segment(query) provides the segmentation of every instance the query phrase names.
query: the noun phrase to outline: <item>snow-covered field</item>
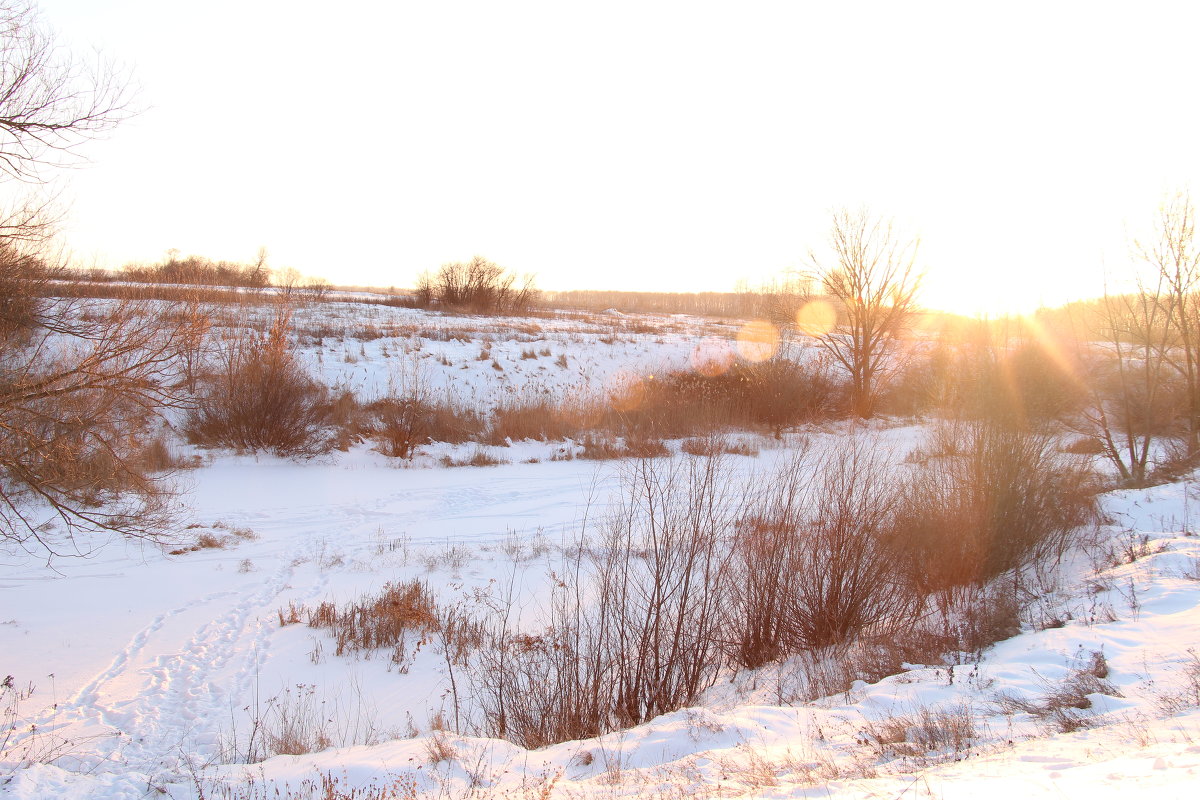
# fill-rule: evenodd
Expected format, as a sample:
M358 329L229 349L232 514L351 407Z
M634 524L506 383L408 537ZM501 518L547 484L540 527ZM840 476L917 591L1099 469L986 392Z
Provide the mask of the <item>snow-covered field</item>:
M421 577L443 603L477 609L511 587L514 609L536 619L564 549L620 488L620 464L552 459L557 444L527 442L496 449L505 464L476 468L436 467L442 444L405 466L362 445L303 463L250 455L208 454L202 467L182 473L184 512L177 539L223 544L170 554L152 546L114 541L88 559L45 561L13 553L0 558L0 676L12 675L12 731L2 757L47 762L0 770L0 795L16 798L275 797L329 797L328 788L356 797L1012 797L1193 797L1200 782L1200 539L1192 531L1193 486L1185 482L1103 495L1106 522L1088 553L1079 553L1027 612L1024 632L989 649L978 663L907 665L904 672L811 702L799 702L788 685L795 663L731 675L708 691L703 703L629 730L528 752L508 742L437 730L456 712L446 661L436 641L413 641L397 663L388 652L338 657L326 631L280 621L288 607L349 602L393 582ZM476 406L499 402L506 392L600 392L625 376L678 368L732 348L735 326L691 318L542 318L501 321L440 316L378 306L329 305L302 310L295 319L305 359L327 381L369 396L414 377ZM327 749L248 764L226 764L261 722L283 714L327 735ZM727 456L730 481L762 473L805 441L816 450L838 447L847 427L833 425L758 441L758 456ZM1098 652L1107 668L1068 726L1031 711L1075 676L1094 673ZM920 423L886 422L861 430L901 460L925 435ZM355 338L333 334L369 327L381 334Z

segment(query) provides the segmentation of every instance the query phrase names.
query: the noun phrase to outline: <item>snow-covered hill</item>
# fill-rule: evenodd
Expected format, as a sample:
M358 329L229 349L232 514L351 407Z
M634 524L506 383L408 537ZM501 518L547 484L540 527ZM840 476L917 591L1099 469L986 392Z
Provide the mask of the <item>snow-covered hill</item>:
M798 662L732 674L707 692L703 703L603 737L528 751L504 741L451 733L453 715L472 719L471 700L454 697L450 668L435 638L410 640L397 659L388 650L339 656L326 630L282 623L288 609L346 603L396 582L420 577L443 604L478 610L505 592L515 610L534 620L543 610L559 559L589 515L601 513L620 484L616 464L553 459L555 444L525 442L501 449L499 467L436 467L439 445L407 467L362 445L308 462L218 453L180 476L187 508L175 553L136 543L111 543L89 559L45 562L13 552L0 559L0 675L7 675L0 796L17 798L298 797L1004 797L1193 797L1200 760L1200 540L1190 528L1195 495L1189 481L1103 495L1105 522L1091 544L1043 581L1042 593L1022 612L1023 631L964 664L909 664L897 674L806 703L791 685ZM435 316L399 309L331 304L333 315L313 307L296 320L306 359L328 381L371 394L406 369L422 369L432 384L484 405L512 387L537 386L558 393L600 386L620 373L686 366L698 347L728 347L733 328L693 319L662 319L641 329L603 319L495 321ZM847 430L840 424L757 441L757 456L727 456L730 480L761 473L799 447L836 448ZM320 734L320 750L247 764L232 763L253 737L290 722L297 737ZM857 432L890 449L899 465L924 436L921 423L878 423ZM336 337L317 328L378 328L376 338Z

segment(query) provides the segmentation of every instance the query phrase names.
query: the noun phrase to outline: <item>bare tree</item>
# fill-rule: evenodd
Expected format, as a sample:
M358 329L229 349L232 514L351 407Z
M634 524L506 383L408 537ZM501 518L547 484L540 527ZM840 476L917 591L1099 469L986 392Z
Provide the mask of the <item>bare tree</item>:
M1094 360L1090 384L1091 400L1081 415L1079 430L1099 443L1102 452L1116 468L1123 482L1133 486L1144 486L1149 478L1152 440L1168 432L1162 425L1177 416L1167 386L1170 373L1166 356L1176 324L1172 302L1164 296L1162 276L1156 276L1154 285L1141 285L1135 294L1104 296L1101 307L1101 328L1090 335L1103 347Z
M1188 196L1180 193L1161 206L1150 238L1133 240L1133 258L1146 267L1133 293L1105 295L1094 310L1071 322L1085 330L1085 338L1099 345L1091 355L1090 403L1081 416L1079 431L1095 440L1127 485L1145 486L1152 470L1153 440L1165 438L1184 442L1183 451L1189 462L1200 453L1200 252L1195 239L1195 210Z
M1134 241L1136 256L1149 267L1157 284L1153 300L1160 307L1157 312L1166 322L1169 332L1162 340L1161 357L1183 380L1186 393L1186 406L1183 414L1186 425L1188 456L1195 456L1200 448L1200 251L1195 238L1196 211L1188 194L1178 194L1160 207L1152 238Z
M206 325L191 309L164 309L137 303L102 304L83 314L79 301L55 296L44 248L55 227L44 201L20 203L0 219L0 543L52 555L85 554L91 547L78 533L113 531L131 537L159 537L166 497L153 473L164 459L150 457L151 427L160 409L182 403L179 352L193 347ZM126 85L105 62L92 69L68 57L40 21L33 5L21 0L0 0L0 179L37 183L47 179L45 168L77 162L76 146L112 128L129 114Z
M130 93L127 83L108 60L88 65L73 58L57 45L52 33L41 23L34 5L24 0L0 0L0 172L24 181L41 182L43 167L74 163L78 158L75 147L110 130L130 114Z
M843 322L831 331L814 333L814 337L850 374L852 411L862 419L873 416L880 385L898 369L895 357L898 338L908 325L917 309L916 299L922 276L915 267L918 239L905 240L895 231L891 221L875 217L865 210L856 211L840 210L833 214L830 237L834 261L822 264L814 253L810 256L814 266L812 276L839 307Z

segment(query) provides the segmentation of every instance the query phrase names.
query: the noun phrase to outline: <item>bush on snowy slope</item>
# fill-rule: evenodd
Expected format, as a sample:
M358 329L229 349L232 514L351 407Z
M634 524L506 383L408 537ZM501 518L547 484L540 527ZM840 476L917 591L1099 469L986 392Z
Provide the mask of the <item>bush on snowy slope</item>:
M1052 437L985 421L940 427L931 437L933 455L923 456L905 481L905 501L894 533L896 545L910 566L912 578L927 593L981 583L1013 570L1019 580L1022 569L1034 561L1055 561L1074 543L1074 532L1096 518L1095 481L1085 461L1059 452Z
M290 308L280 306L269 329L264 333L246 329L220 346L185 422L184 430L191 443L252 451L268 451L283 456L310 456L328 450L331 445L328 428L327 388L308 374L289 345Z
M793 656L818 653L855 664L853 677L889 675L904 660L938 658L952 651L977 651L1011 630L1016 610L987 581L1004 573L1010 598L1015 576L1033 561L1057 558L1075 541L1070 533L1087 518L1093 500L1081 487L1079 473L1041 456L1017 463L1026 482L1013 489L1002 480L1014 442L1004 435L974 454L993 470L970 473L971 455L958 467L980 483L974 494L987 516L954 517L958 537L978 529L982 545L914 538L914 511L939 501L918 494L924 480L898 485L883 454L869 438L851 436L819 458L798 457L757 478L758 491L731 483L719 457L636 461L625 470L624 501L609 511L597 541L574 548L574 557L554 569L560 583L545 629L517 632L500 623L478 657L475 674L484 709L484 730L531 747L618 730L691 704L728 669L759 668Z

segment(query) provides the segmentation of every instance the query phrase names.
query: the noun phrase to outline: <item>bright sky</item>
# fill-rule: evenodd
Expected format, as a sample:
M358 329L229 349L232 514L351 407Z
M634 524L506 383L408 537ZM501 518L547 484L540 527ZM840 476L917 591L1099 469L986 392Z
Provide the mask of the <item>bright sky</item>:
M265 244L273 267L289 266L342 283L409 286L420 271L479 253L552 289L731 290L740 278L756 283L806 263L809 250L824 248L831 208L864 205L922 236L921 263L929 269L925 304L967 312L1021 309L1102 292L1104 276L1129 272L1128 238L1145 232L1166 193L1200 186L1200 117L1194 35L1200 28L1200 3L1161 3L563 2L381 2L40 0L46 18L78 53L94 47L133 68L145 112L87 151L94 166L71 173L64 195L72 202L65 237L79 259L103 266L160 259L168 249L246 262Z

